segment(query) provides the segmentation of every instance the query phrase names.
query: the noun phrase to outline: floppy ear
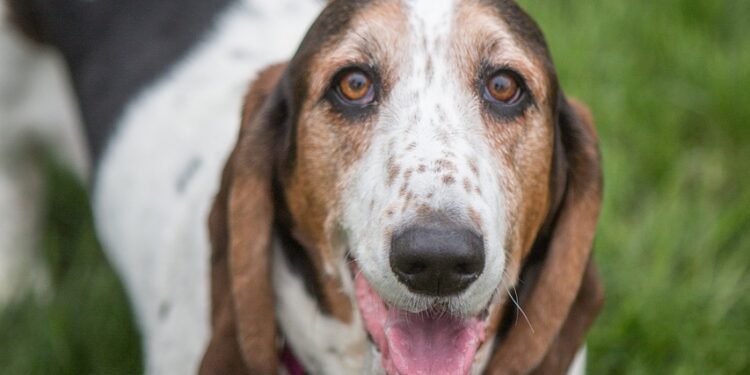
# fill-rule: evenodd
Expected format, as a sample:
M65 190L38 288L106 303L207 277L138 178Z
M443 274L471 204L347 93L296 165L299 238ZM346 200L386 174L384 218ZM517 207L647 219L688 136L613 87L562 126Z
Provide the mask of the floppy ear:
M270 274L272 228L274 220L272 181L278 129L286 114L281 91L276 89L285 65L275 65L263 71L252 85L245 99L239 138L224 168L221 185L209 217L209 227L212 250L211 288L212 310L212 336L202 362L200 374L226 374L231 373L276 374L278 365L274 305Z
M590 259L583 278L578 294L565 322L554 342L547 352L542 362L532 373L541 375L550 374L565 374L570 366L575 356L582 345L587 332L601 309L604 300L603 287L594 262Z
M544 259L538 264L530 266L539 269L523 271L527 278L522 282L532 288L520 302L527 319L519 319L500 340L486 372L493 374L527 374L538 370L545 374L565 373L587 330L600 309L602 294L596 271L590 263L591 249L602 197L602 174L596 134L591 115L587 108L578 102L562 99L558 109L557 137L553 162L552 183L559 186L557 192L553 191L553 203L550 215L532 254L538 251L537 246L541 245Z

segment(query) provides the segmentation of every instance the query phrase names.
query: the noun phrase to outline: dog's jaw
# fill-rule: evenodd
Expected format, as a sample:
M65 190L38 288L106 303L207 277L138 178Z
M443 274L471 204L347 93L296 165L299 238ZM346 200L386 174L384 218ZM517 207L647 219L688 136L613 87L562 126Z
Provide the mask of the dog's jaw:
M420 374L466 374L471 370L476 352L485 339L486 313L466 318L453 316L437 311L429 311L415 314L386 305L354 265L357 303L368 334L380 353L382 366L391 375Z
M273 266L273 280L278 318L285 342L292 348L294 353L307 370L314 373L339 374L359 373L364 374L398 374L391 357L384 357L383 348L387 347L383 338L377 338L372 333L377 327L367 327L367 312L355 313L350 323L343 323L327 315L321 310L317 300L307 292L302 280L290 267L278 243L275 243ZM495 338L489 326L490 321L505 300L498 294L481 315L483 320L479 321L473 332L466 332L476 337L469 337L470 340L477 339L476 343L466 342L467 346L478 345L470 349L475 352L469 363L470 369L468 373L481 374L489 360ZM386 307L372 288L364 299L353 294L363 292L362 283L368 284L361 274L356 271L356 263L349 259L340 262L346 269L342 277L349 280L346 284L354 283L353 289L345 288L357 310L362 311L365 307L362 300L374 297L375 301L363 301L371 308Z

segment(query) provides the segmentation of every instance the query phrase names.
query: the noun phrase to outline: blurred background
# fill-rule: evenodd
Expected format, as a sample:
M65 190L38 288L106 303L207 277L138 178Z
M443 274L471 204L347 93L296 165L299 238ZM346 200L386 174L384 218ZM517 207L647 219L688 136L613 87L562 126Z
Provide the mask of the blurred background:
M605 199L595 249L607 296L605 308L588 337L590 374L750 374L750 20L750 0L673 0L643 1L523 0L519 1L538 22L547 36L565 92L586 102L594 113L601 140L605 170ZM130 374L142 372L139 339L122 287L103 255L94 233L85 185L73 172L62 167L55 155L40 147L32 155L41 194L39 218L43 235L34 241L35 257L47 270L42 281L11 295L0 307L0 374ZM9 212L1 212L0 221L15 220Z

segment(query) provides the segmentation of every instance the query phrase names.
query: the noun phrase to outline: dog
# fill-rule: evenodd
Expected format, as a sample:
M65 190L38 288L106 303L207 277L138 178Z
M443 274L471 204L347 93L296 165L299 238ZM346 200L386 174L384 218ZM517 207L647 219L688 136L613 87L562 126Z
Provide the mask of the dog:
M249 1L243 0L119 1L9 1L15 23L29 36L60 51L67 64L80 107L92 162L92 196L99 237L131 296L143 338L148 373L257 374L289 373L340 374L504 374L581 372L583 338L602 305L603 291L590 254L602 195L601 163L592 117L584 105L563 95L544 37L535 22L511 0L345 0Z

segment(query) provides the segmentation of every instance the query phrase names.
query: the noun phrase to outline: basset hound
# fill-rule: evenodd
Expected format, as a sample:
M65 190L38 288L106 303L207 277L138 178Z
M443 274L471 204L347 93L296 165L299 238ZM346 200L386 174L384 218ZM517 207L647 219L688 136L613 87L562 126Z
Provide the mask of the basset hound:
M563 94L545 41L537 24L511 0L247 0L117 1L10 1L18 24L38 39L58 48L68 63L87 132L94 170L92 191L98 231L107 252L125 282L142 328L148 373L255 374L566 374L603 302L603 291L590 253L602 194L602 174L595 130L589 110Z

